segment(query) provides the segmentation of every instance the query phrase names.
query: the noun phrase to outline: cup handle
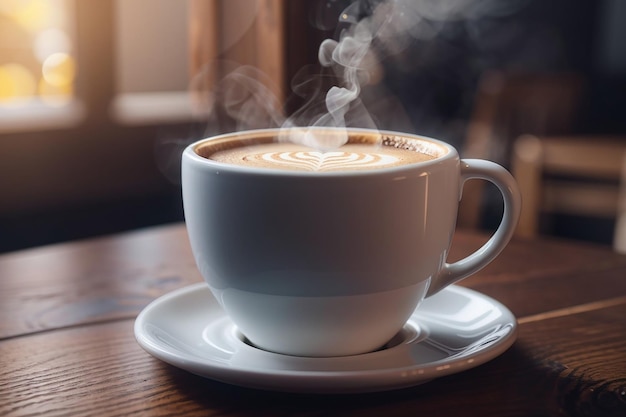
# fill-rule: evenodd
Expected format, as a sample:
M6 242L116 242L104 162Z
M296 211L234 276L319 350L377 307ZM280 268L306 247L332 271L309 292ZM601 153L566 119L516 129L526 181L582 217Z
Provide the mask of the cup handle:
M521 210L521 195L516 182L512 175L503 167L493 162L477 159L462 159L461 164L461 187L468 179L480 179L488 181L494 184L502 194L504 202L504 210L503 217L499 226L491 238L480 248L465 258L451 264L445 263L438 276L431 281L426 297L435 294L447 286L465 278L477 272L496 258L509 242L515 231Z

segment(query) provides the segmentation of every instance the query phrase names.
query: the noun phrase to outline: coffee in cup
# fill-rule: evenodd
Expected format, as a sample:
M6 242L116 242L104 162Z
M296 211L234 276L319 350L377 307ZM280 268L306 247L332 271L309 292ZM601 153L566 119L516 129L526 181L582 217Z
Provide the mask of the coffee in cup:
M431 160L440 155L444 150L431 145L409 140L403 137L385 136L375 133L369 135L365 134L355 135L348 137L349 142L338 148L325 151L294 143L277 141L273 138L252 138L246 144L246 141L201 147L197 150L199 154L213 160L224 163L244 166L284 170L319 172L365 170L371 170L381 168L388 168Z

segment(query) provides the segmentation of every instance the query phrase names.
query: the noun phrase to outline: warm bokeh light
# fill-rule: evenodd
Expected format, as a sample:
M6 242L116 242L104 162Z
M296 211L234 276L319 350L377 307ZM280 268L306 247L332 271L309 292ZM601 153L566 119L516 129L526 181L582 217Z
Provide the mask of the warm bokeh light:
M13 1L2 0L7 5L3 8L6 14L13 18L15 21L28 30L34 32L47 28L52 21L51 16L54 16L55 10L54 6L51 1L41 0L11 0Z
M36 92L36 81L34 75L25 67L21 65L13 63L0 65L0 103L5 104L12 101L20 101L32 97Z
M69 83L61 85L53 85L49 83L42 77L39 82L38 89L39 98L48 105L53 106L60 106L68 103L73 95L73 84Z
M46 104L53 105L70 100L73 96L73 87L76 71L76 62L72 52L73 47L70 26L73 1L63 0L0 0L0 103L4 106L18 104L26 104L34 99L39 99Z
M51 28L38 33L34 40L34 53L38 60L43 63L49 56L55 53L64 53L69 54L71 50L71 40L68 34L64 30L57 28Z
M53 86L61 87L72 83L74 79L76 67L74 60L71 56L65 53L54 53L45 59L42 68L43 79L49 84Z

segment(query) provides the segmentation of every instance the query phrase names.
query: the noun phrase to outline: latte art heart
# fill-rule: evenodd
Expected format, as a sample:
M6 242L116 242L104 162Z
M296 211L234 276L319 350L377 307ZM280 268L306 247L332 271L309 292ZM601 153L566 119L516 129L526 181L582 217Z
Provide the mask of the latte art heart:
M364 168L369 168L382 167L396 163L400 160L394 156L376 153L368 153L341 151L318 152L318 151L287 151L283 152L271 152L255 155L250 155L245 159L257 158L261 158L269 164L274 164L289 168L316 171L327 171L339 169Z
M245 146L241 146L214 152L210 155L210 159L230 164L259 168L288 171L329 172L340 171L352 171L382 169L394 167L431 160L433 156L421 152L387 146L349 143L337 149L324 152L302 145L287 143L272 142Z

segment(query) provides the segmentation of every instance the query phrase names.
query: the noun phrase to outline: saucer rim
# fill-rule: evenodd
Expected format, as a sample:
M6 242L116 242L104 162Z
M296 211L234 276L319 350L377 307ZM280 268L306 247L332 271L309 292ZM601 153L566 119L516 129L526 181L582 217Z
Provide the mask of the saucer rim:
M405 388L422 384L437 378L454 374L477 367L497 357L510 348L517 338L518 330L517 320L511 311L500 302L475 290L457 285L451 285L443 289L442 293L453 290L486 300L504 316L510 331L495 341L468 354L458 358L445 357L439 360L408 366L362 370L330 371L275 369L256 369L227 365L211 357L202 357L180 351L176 351L157 342L143 329L151 312L174 299L199 291L207 291L212 298L212 293L206 283L202 282L182 287L162 295L151 302L139 313L134 323L134 334L139 345L149 354L169 364L199 376L224 383L250 388L274 391L317 394L377 392ZM213 307L217 309L223 318L225 314L216 301ZM270 355L284 356L278 353L263 352ZM375 355L379 352L369 352L362 355ZM317 358L302 358L312 360Z

